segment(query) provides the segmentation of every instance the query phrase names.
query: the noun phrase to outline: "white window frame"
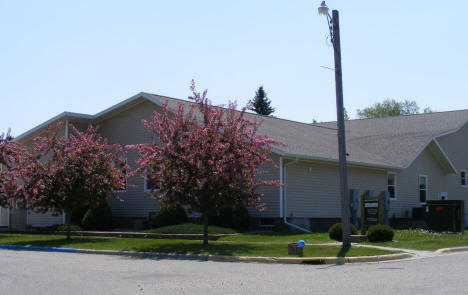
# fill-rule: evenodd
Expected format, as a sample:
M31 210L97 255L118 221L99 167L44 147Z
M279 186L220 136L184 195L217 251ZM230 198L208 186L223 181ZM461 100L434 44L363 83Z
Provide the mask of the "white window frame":
M418 176L418 195L419 203L422 205L426 204L428 199L429 193L429 191L428 186L429 188L428 181L428 176L426 175L421 174L419 175ZM420 195L420 190L421 192L420 185L420 178L425 178L425 193L426 191L425 198L425 202L421 202Z
M144 192L148 193L151 192L156 191L158 191L162 188L158 188L153 190L147 188L147 184L148 184L146 175L145 173L144 180Z
M125 169L125 190L114 190L114 192L118 193L122 193L127 192L128 184L128 169ZM126 165L127 163L127 158L124 158L123 161L124 161Z
M388 175L394 175L394 185L393 183L394 191L394 197L389 197L390 200L397 200L397 179L396 174L397 176L396 172L388 172L387 175L387 192L388 190L389 185L388 182Z
M460 171L460 183L461 187L467 187L468 180L467 177L467 171L463 169L461 170ZM465 184L464 186L461 182L463 178L462 175L463 172L465 176L464 175Z

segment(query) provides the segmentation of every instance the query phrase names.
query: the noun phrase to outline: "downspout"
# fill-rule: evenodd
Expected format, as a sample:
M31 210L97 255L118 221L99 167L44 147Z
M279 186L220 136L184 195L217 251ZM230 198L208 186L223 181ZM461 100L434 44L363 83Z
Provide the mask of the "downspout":
M302 227L299 226L291 223L287 221L287 214L286 190L286 185L285 181L286 177L286 167L296 163L300 160L296 157L294 161L284 164L283 163L283 159L281 156L280 161L280 167L281 181L282 187L281 185L280 195L283 202L283 213L282 211L283 220L284 224L288 225L291 227L295 228L304 232L311 233L311 231Z

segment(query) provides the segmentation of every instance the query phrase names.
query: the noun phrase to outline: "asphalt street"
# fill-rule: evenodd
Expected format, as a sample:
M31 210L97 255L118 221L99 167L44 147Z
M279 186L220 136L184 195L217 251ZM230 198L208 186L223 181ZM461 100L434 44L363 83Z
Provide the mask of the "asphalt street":
M374 294L468 294L468 253L446 254L440 256L409 260L375 263L363 263L339 265L301 265L217 262L210 262L186 260L148 259L100 255L0 250L0 294L172 294Z

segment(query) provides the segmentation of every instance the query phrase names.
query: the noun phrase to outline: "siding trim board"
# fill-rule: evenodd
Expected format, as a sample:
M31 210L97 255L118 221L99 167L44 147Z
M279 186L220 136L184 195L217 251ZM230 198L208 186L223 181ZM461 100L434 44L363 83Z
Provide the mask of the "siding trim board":
M296 154L285 153L277 149L273 149L272 151L277 154L285 158L299 158L302 160L306 160L316 162L331 164L339 165L339 159L328 158L316 157L306 155ZM400 167L388 165L375 164L371 163L351 161L347 161L347 165L350 166L368 168L370 169L379 168L383 170L392 169L401 169L404 167Z
M442 158L446 160L447 163L443 163L445 164L448 164L450 169L446 169L448 173L452 173L457 174L458 172L455 166L447 154L436 139L434 139L433 142L437 147L436 152L440 152L441 153L443 157Z

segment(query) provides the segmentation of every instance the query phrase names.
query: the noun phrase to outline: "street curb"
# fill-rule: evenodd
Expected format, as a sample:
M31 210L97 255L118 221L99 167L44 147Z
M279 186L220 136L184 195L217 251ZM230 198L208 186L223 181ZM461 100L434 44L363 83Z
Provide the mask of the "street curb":
M239 256L229 256L209 255L208 258L209 261L218 261L241 262L252 262L271 263L294 264L341 264L345 263L368 262L376 262L410 258L415 256L409 253L397 253L399 254L394 254L371 256L349 257L261 257Z
M94 254L109 255L122 256L142 258L149 258L170 259L191 260L208 261L208 255L204 254L183 254L173 253L151 252L142 252L128 251L106 250L79 249L76 249L76 253L87 254Z
M446 248L440 249L436 251L434 252L438 254L452 253L459 252L468 251L468 247L455 247L453 248Z
M38 251L55 252L76 253L77 253L77 249L71 248L62 248L50 247L30 246L10 245L8 245L0 244L0 249L11 250L33 251Z
M408 253L403 253L371 256L349 257L273 257L251 256L232 256L201 254L183 254L171 253L149 252L120 251L114 250L102 250L82 249L66 248L44 247L30 246L0 245L0 249L13 250L39 251L90 254L112 255L130 257L187 260L209 261L224 262L246 262L269 263L292 264L337 264L363 262L376 262L392 260L404 259L413 257L415 255Z

